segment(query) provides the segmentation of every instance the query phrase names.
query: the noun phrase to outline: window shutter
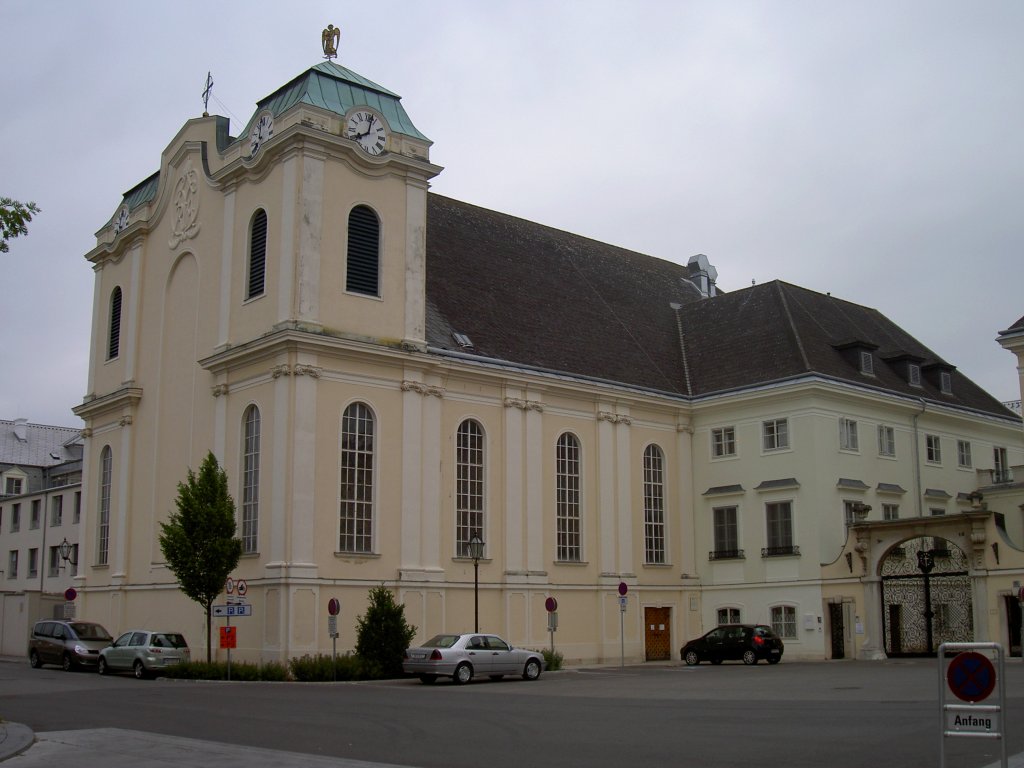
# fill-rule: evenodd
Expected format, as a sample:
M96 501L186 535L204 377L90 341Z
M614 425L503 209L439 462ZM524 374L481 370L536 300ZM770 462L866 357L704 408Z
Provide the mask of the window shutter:
M379 296L379 255L380 225L377 216L370 208L361 205L353 208L349 216L347 263L346 278L346 291L375 296Z
M115 359L119 354L119 346L122 300L122 292L120 287L116 287L111 297L110 312L110 329L108 343L108 359Z
M261 209L254 214L251 227L250 246L249 271L246 300L263 294L265 282L265 268L267 233L267 216L265 210Z

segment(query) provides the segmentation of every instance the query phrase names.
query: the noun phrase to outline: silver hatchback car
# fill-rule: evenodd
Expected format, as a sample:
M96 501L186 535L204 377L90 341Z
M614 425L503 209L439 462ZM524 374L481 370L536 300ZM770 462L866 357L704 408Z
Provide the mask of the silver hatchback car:
M476 675L485 675L496 681L507 675L521 675L524 680L537 680L544 667L543 655L537 651L515 648L498 636L475 633L463 634L439 634L419 646L408 648L404 653L403 668L406 673L417 675L423 683L434 683L438 676L449 676L455 684L466 684Z
M124 633L115 640L113 644L101 651L98 660L98 673L103 674L114 671L132 671L135 677L139 679L158 674L166 667L190 661L190 651L183 634L175 632L160 632L148 630L133 630Z

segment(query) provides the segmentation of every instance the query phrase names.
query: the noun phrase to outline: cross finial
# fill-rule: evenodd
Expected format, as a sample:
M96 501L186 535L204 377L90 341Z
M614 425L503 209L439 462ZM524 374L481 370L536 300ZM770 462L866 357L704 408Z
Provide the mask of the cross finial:
M204 111L203 116L208 118L208 103L214 82L209 71L206 79L204 91L202 92L202 96L204 103Z
M329 60L337 57L337 47L340 40L340 29L335 27L330 23L327 28L322 31L322 46L325 58Z

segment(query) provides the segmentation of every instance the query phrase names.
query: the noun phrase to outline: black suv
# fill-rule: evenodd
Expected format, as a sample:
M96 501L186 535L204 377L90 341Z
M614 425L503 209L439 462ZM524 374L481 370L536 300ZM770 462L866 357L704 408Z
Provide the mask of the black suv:
M680 651L680 657L688 665L692 666L708 660L713 664L719 664L725 660L741 660L748 665L752 665L763 659L772 664L778 663L783 655L784 645L782 640L768 625L738 624L731 624L717 627L699 638L687 642Z
M110 645L113 639L104 627L94 622L71 620L42 620L34 624L29 646L29 658L32 668L38 668L44 664L60 665L67 671L80 666L96 668L100 650Z

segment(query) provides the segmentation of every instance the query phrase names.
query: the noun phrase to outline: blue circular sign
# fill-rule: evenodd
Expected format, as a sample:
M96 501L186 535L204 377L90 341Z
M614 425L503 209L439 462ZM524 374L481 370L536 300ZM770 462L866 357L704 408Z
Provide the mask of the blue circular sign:
M951 660L946 675L948 684L952 693L961 700L973 703L984 700L993 692L996 682L996 674L995 669L990 659L979 653L971 651L959 654Z

